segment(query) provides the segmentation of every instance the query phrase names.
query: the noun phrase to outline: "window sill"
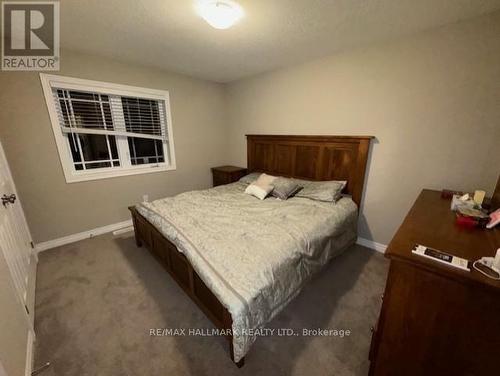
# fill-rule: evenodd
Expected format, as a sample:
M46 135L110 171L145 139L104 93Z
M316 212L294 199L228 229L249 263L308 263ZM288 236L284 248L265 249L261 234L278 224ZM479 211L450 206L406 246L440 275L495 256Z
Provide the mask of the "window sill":
M121 169L110 171L101 171L80 173L70 172L65 172L66 183L72 183L104 179L128 176L141 174L163 172L176 170L176 165L159 165L161 166L151 167L140 166L127 169Z

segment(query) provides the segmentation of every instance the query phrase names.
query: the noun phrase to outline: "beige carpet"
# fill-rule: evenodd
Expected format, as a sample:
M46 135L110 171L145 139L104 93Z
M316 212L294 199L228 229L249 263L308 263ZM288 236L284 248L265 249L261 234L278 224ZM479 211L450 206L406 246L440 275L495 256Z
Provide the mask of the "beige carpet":
M269 324L269 328L292 328L301 332L303 328L348 329L352 334L347 337L284 337L276 336L259 338L247 355L245 367L237 369L229 358L227 342L223 338L182 336L178 337L153 337L149 335L150 328L214 328L210 322L144 248L137 248L131 236L119 237L104 235L41 253L38 269L36 300L36 367L49 360L53 364L42 376L153 375L322 375L367 375L369 363L367 359L371 334L370 327L375 323L380 307L380 296L384 287L389 263L382 255L360 246L355 246L331 262L317 277L310 281L301 294Z

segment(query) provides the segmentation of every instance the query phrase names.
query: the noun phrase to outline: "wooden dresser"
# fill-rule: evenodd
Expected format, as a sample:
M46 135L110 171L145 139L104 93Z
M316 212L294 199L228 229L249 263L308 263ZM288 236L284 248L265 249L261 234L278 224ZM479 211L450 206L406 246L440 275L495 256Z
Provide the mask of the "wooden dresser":
M450 199L440 199L440 191L423 190L389 245L385 255L391 262L379 320L373 331L370 353L370 375L500 375L500 282L487 278L471 267L471 272L462 271L413 254L411 250L416 243L443 251L473 261L484 256L494 256L500 245L500 229L486 230L481 229L465 230L455 225L455 215L450 209Z

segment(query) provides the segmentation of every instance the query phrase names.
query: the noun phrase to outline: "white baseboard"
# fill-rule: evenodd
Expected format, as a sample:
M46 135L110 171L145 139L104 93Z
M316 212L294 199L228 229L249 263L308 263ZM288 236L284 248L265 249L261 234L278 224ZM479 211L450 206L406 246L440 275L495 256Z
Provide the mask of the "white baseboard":
M35 250L39 252L54 248L60 246L68 244L95 236L100 235L107 233L121 230L132 226L132 219L117 223L104 226L90 230L47 241L39 243L35 245Z
M387 245L380 243L375 242L364 238L358 237L356 243L358 244L374 250L381 253L385 253L385 251L387 247Z
M130 226L123 228L113 231L113 235L115 236L124 234L130 232L134 231L134 227L133 226Z

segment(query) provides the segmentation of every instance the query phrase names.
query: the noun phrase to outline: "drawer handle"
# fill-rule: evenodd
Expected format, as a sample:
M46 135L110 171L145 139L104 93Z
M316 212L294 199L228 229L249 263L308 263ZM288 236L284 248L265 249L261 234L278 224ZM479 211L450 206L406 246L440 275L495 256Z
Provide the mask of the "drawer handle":
M370 328L371 333L374 333L375 331L375 329L372 325Z

